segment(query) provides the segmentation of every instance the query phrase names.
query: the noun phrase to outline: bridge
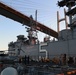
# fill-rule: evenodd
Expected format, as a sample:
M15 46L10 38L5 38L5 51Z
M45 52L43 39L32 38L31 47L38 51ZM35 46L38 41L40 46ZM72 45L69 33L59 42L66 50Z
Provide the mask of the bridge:
M30 24L30 18L27 16L12 8L8 6L7 5L0 2L0 14L11 19L23 24L29 26L30 28L29 22ZM38 22L37 21L37 25L36 29L44 33L52 36L56 38L58 38L58 33L50 28ZM35 20L34 19L34 21L35 21Z

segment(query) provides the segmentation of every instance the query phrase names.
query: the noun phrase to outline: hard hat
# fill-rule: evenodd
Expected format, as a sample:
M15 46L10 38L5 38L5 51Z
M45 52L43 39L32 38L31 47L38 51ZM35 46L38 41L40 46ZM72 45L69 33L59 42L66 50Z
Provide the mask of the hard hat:
M8 67L4 69L1 73L1 75L18 75L18 73L16 69L12 67Z

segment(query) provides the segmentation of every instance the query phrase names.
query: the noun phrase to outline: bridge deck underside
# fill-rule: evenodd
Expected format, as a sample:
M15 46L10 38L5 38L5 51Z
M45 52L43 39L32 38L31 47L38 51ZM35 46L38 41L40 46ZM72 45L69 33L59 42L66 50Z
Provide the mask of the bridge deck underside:
M14 20L25 25L30 26L30 18L25 15L21 13L6 5L2 3L0 3L0 14L4 16ZM49 28L38 22L37 21L37 25L36 29L44 33L52 36L56 38L58 38L58 33L55 31Z

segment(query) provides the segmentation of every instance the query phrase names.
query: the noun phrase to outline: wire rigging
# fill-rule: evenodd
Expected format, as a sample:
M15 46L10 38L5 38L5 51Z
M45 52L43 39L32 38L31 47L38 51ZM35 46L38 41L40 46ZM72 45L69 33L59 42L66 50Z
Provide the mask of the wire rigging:
M50 11L48 9L43 9L43 8L44 7L44 8L45 8L44 5L43 6L42 8L42 5L41 7L39 4L39 6L36 4L32 5L28 3L24 4L26 5L16 2L18 3L13 2L12 4L13 4L17 7L19 7L23 9L25 8L29 8L31 11L31 7L32 9L44 10L42 11L46 10L44 11Z
M28 16L32 14L33 14L34 17L35 10L38 10L38 17L41 22L43 22L48 23L52 21L50 21L51 19L50 20L51 16L51 11L48 9L46 9L50 6L47 4L41 3L37 1L27 0L6 0L8 1L4 0L0 0L3 2L9 5L10 6L11 6L22 13ZM50 16L50 17L49 17L49 16Z

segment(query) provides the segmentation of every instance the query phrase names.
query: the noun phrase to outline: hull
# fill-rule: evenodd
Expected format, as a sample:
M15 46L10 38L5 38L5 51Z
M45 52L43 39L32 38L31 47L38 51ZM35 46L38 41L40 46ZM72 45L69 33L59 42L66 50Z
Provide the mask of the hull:
M60 41L48 42L46 43L47 45L46 46L44 45L44 46L40 46L40 44L39 45L37 44L37 45L33 45L28 47L26 46L26 47L23 47L23 49L25 51L25 53L21 52L21 55L25 54L24 55L30 56L32 57L35 58L35 59L39 57L46 57L46 51L47 51L47 56L48 58L52 58L57 56L60 57L61 54L66 54L67 56L76 56L76 46L75 45L76 45L76 39L73 39L73 40L61 41L59 42ZM40 50L46 50L46 51L40 52ZM42 48L40 49L40 47ZM45 44L45 43L44 44Z

